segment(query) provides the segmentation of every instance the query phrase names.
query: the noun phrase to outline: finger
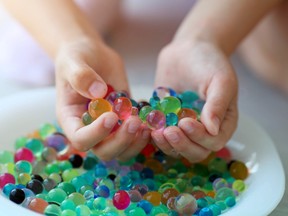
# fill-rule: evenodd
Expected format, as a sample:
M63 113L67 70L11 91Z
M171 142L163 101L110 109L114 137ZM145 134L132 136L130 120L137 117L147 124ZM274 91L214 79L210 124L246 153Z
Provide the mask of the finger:
M164 135L167 140L169 143L175 150L177 152L187 159L191 162L197 162L203 160L209 155L210 151L204 148L196 143L191 141L181 130L181 129L175 126L170 126L172 127L167 127L164 131Z
M67 115L63 118L62 122L62 126L65 133L70 139L72 143L73 147L80 151L86 151L93 147L96 144L100 142L108 136L115 125L118 121L118 118L116 114L112 112L108 112L103 114L89 125L84 127L81 118L77 117L73 115Z
M171 146L164 136L163 131L161 130L154 130L156 131L152 131L151 135L155 144L159 148L160 148L163 153L164 151L164 154L169 155L173 157L177 157L178 155L178 153L174 151L173 147Z
M143 127L142 127L141 131L138 132L136 136L132 143L127 148L127 149L122 152L121 155L119 155L117 159L118 159L121 161L126 161L136 156L146 145L149 142L150 138L151 130L145 126Z
M123 152L129 147L141 126L142 122L139 118L135 116L131 116L126 120L123 123L120 127L116 132L112 134L104 140L96 145L92 148L93 152L102 160L107 161L114 159Z
M214 136L218 134L221 124L228 109L234 98L237 98L237 83L236 78L228 78L224 77L218 77L213 79L207 90L206 95L206 102L203 108L201 115L201 121L205 126L207 130L210 134Z
M178 125L178 126L191 141L196 143L210 150L214 151L218 151L224 147L229 140L236 129L237 125L238 115L237 105L232 105L227 111L220 128L219 132L217 136L213 136L209 133L207 131L204 125L201 123L192 119L188 118L181 119L181 120Z

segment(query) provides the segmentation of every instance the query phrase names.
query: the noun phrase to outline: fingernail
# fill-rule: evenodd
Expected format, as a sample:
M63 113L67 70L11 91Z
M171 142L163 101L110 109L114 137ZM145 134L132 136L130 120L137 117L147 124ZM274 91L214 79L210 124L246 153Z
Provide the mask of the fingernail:
M104 127L108 129L110 129L114 127L114 126L118 121L118 119L116 118L106 118L104 121Z
M177 132L172 131L172 132L167 133L168 140L173 143L178 143L180 141L180 137Z
M185 129L183 130L185 131L189 134L192 134L195 130L194 126L193 128L193 123L192 125L189 121L189 124L188 122L186 123L182 125L181 124L181 128Z
M215 117L214 116L212 120L213 126L212 131L213 129L213 135L217 135L219 131L220 123L220 122L219 118Z
M142 132L142 137L143 139L147 139L150 135L150 131L147 129Z
M129 123L128 128L128 132L133 134L134 132L135 134L141 125L141 122L137 122L139 121L135 122L133 121Z
M103 94L103 93L105 90L105 86L102 82L98 81L94 81L89 88L89 93L90 93L92 97L96 98Z

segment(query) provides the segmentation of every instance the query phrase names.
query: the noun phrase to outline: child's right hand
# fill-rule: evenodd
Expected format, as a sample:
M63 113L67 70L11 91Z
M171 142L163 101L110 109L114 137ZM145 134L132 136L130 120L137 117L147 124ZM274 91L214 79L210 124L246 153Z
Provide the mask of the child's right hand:
M126 160L138 154L147 143L150 137L150 132L148 128L143 127L140 119L136 116L132 116L124 122L116 132L110 135L110 133L119 120L117 116L114 112L105 113L92 123L84 128L81 117L86 110L86 105L89 99L97 98L101 98L105 96L107 89L105 82L111 84L115 89L129 91L128 84L123 63L119 55L113 50L97 39L93 40L85 38L74 42L65 44L61 47L56 57L56 78L57 100L57 114L59 122L65 133L71 141L74 148L81 151L92 149L95 154L102 160L110 160L116 158L122 160Z

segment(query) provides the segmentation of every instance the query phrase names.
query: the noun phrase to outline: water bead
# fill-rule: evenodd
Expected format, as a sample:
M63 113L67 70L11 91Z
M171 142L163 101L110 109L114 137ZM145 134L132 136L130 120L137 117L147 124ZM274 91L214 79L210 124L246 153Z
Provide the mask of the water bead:
M232 163L229 168L229 171L232 177L234 177L236 179L245 180L248 176L249 172L248 174L248 169L244 163L240 161L236 161Z
M112 201L113 199L113 204L117 209L122 210L126 209L129 205L130 203L130 199L129 195L126 191L122 190L117 191L114 195Z
M60 169L57 163L58 162L53 162L55 163L50 163L46 165L45 169L45 173L49 175L53 173L56 173L60 171Z
M128 192L131 202L139 202L142 198L142 197L141 193L137 190L133 189L135 190L132 190L128 191Z
M63 211L62 210L61 216L77 216L76 212L72 210L68 209L67 209Z
M15 154L14 157L14 161L17 162L21 160L25 160L31 162L29 163L33 163L35 159L35 158L32 151L29 149L24 147L19 149L18 149Z
M66 192L67 195L69 195L75 192L76 192L76 190L73 184L66 182L62 182L56 186L58 187L56 188L61 188L62 190Z
M233 207L236 203L235 197L231 196L230 196L226 198L225 201L226 206L231 207Z
M160 129L165 128L166 122L166 118L164 114L165 113L161 113L163 112L156 110L151 111L147 116L146 119L147 124L151 129L156 130Z
M39 181L35 179L32 179L34 180L30 180L27 184L26 187L31 190L36 194L43 193L41 192L45 189L44 188L43 184Z
M144 122L146 122L146 119L148 115L152 110L153 112L153 108L152 107L147 105L147 106L142 107L140 111L139 112L139 118Z
M197 202L195 198L190 194L186 193L180 193L175 199L175 204L174 202L175 208L175 210L180 214L192 215L197 209Z
M139 111L140 113L140 111L143 107L147 106L151 107L150 103L147 103L149 102L142 100L144 101L139 101L137 107Z
M232 185L232 189L233 189L239 192L240 193L241 193L245 190L246 186L243 180L238 179L234 181Z
M78 176L79 174L78 170L76 169L67 169L69 170L65 170L62 174L63 181L68 182L70 182L73 178Z
M45 209L48 205L48 201L47 203L45 200L38 198L33 198L30 202L28 206L28 210L29 209L31 210L39 213L42 214L44 213Z
M136 207L130 210L130 211L125 214L128 216L146 216L146 215L145 211L141 208L140 207Z
M89 200L94 198L94 192L91 190L86 190L83 195L86 200Z
M27 173L20 173L17 178L17 182L20 184L26 185L31 179L31 176Z
M14 157L12 152L4 150L0 151L0 164L13 163L14 161Z
M38 131L41 138L44 139L48 136L58 131L57 130L57 129L55 125L48 123L44 123L46 124L42 124L39 129L39 131Z
M98 186L97 186L95 190L95 194L96 194L101 197L108 198L110 194L110 192L109 188L105 185L100 185Z
M93 119L96 119L101 115L106 112L108 112L112 111L112 106L107 100L100 98L96 99L93 99L89 104L89 108L88 106L89 113Z
M71 194L66 198L73 201L76 206L85 204L86 200L82 194L75 192Z
M25 143L25 147L29 149L36 155L42 154L41 153L44 147L44 145L42 141L43 140L37 139L33 138L35 139L31 139L27 140L26 145Z
M209 207L205 207L201 209L198 215L201 216L214 216L213 212Z
M44 180L42 176L37 174L33 174L32 176L31 174L31 179L36 179L43 183Z
M27 141L29 138L25 136L17 138L14 145L16 151L17 150L20 148L25 147L25 145ZM14 160L13 158L13 160L12 163Z
M14 184L15 184L15 177L9 173L4 173L0 175L0 189L2 189L5 185L9 183Z
M172 197L177 197L179 195L179 191L177 189L173 188L168 188L165 190L164 191L161 196L161 203L165 205L167 204L168 200Z
M9 195L12 190L16 188L16 185L13 183L9 183L5 184L5 185L2 190L3 194L7 197L9 197Z
M115 90L111 85L107 84L107 91L105 96L103 97L106 98L107 98L107 97L110 93L115 91Z
M82 119L82 123L85 125L88 125L92 123L95 119L93 119L91 115L90 115L88 111L87 111L83 113L81 119Z
M164 113L164 114L173 113L177 114L181 108L181 103L179 99L175 97L170 96L168 97L163 98L160 102L161 108Z
M83 162L83 158L78 154L74 154L69 157L69 162L72 164L73 168L77 168L81 167L81 166Z
M203 177L198 175L196 175L192 177L190 182L192 182L190 183L194 186L198 186L203 187L205 183L205 181Z
M222 158L223 159L227 162L231 161L232 156L230 150L226 147L225 147L220 150L216 152L216 157Z
M97 158L88 156L86 156L83 161L83 168L86 170L90 170L94 168L96 166L97 162Z
M50 204L45 208L44 213L45 215L52 216L60 216L61 214L61 209L58 205L54 204Z
M197 93L192 91L186 91L182 92L183 93L177 95L180 99L182 103L182 108L190 108L190 110L193 106L193 102L199 99L199 97Z
M234 191L230 188L226 187L224 187L220 188L216 193L215 198L216 201L224 201L226 198L232 196L230 197L235 197Z
M173 89L164 87L158 87L153 91L152 95L153 97L157 97L161 99L162 99L169 96L176 96L177 94Z
M214 172L225 173L223 172L227 171L227 164L225 160L221 158L215 157L217 158L212 159L208 164L208 168L210 172Z
M75 211L78 216L87 216L85 215L89 216L91 212L90 211L89 207L85 205L80 205L76 207Z
M149 201L142 199L144 200L142 200L139 202L138 202L137 206L141 208L145 211L146 214L150 214L151 211L153 207L152 203L149 202Z
M98 197L94 199L93 203L93 207L97 210L104 210L107 206L107 202L105 198L103 197Z
M113 104L113 110L118 116L120 120L124 120L131 116L132 110L132 104L129 98L124 97L120 97L116 99Z
M128 99L128 95L129 96L127 92L121 91L114 91L112 92L106 97L105 98L109 103L113 105L115 100L120 97L127 97Z
M227 181L223 178L218 178L214 180L213 183L213 188L215 191L219 190L219 189L224 187L228 187L228 185Z
M160 193L157 191L150 191L146 193L143 197L143 199L147 200L148 201L154 205L155 206L156 206L160 205L161 201L161 193Z
M32 172L32 166L30 162L23 160L18 161L15 165L15 171L19 173L26 173L31 174Z
M23 190L16 188L12 190L11 191L9 195L9 199L13 202L17 204L21 204L25 199L25 194Z
M174 113L170 113L166 114L166 125L169 126L176 126L178 123L178 116Z
M60 152L66 149L66 148L69 143L68 139L67 138L64 134L60 133L54 133L46 138L44 142L45 146L53 148L58 152Z
M48 178L46 179L44 179L43 184L44 187L46 191L49 191L56 187L57 185L56 181L52 179Z
M194 188L194 189L191 193L191 194L196 200L202 198L206 197L206 193L204 191L200 190L198 190Z
M178 122L179 121L184 118L191 118L195 120L197 120L197 114L194 110L186 108L181 108L177 114L178 118Z
M56 149L55 149L51 147L45 147L42 152L41 156L43 160L47 162L51 162L55 160L56 160L57 156L57 152Z

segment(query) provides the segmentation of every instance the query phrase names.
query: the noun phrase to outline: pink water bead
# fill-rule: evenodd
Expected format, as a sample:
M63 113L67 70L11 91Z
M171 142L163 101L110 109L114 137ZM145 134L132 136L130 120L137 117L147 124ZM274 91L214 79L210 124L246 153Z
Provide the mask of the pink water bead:
M226 147L225 147L220 150L216 152L216 157L222 158L223 159L227 162L231 161L232 157L232 154L230 150Z
M113 106L113 110L118 116L120 120L124 120L131 116L132 110L132 104L130 99L125 97L120 97L116 99L115 100Z
M8 173L4 173L0 175L0 189L2 189L5 185L9 183L14 184L15 184L15 178L12 174Z
M113 205L119 210L123 210L127 208L129 206L130 202L130 198L129 194L125 191L124 190L120 190L116 192L113 197Z
M17 150L14 156L14 161L15 163L21 160L25 160L31 162L29 163L33 163L35 159L33 152L29 149L24 147L25 148L21 148Z
M164 113L158 110L154 110L152 111L147 115L146 120L146 121L148 125L151 129L156 130L164 128L166 124L166 118Z

